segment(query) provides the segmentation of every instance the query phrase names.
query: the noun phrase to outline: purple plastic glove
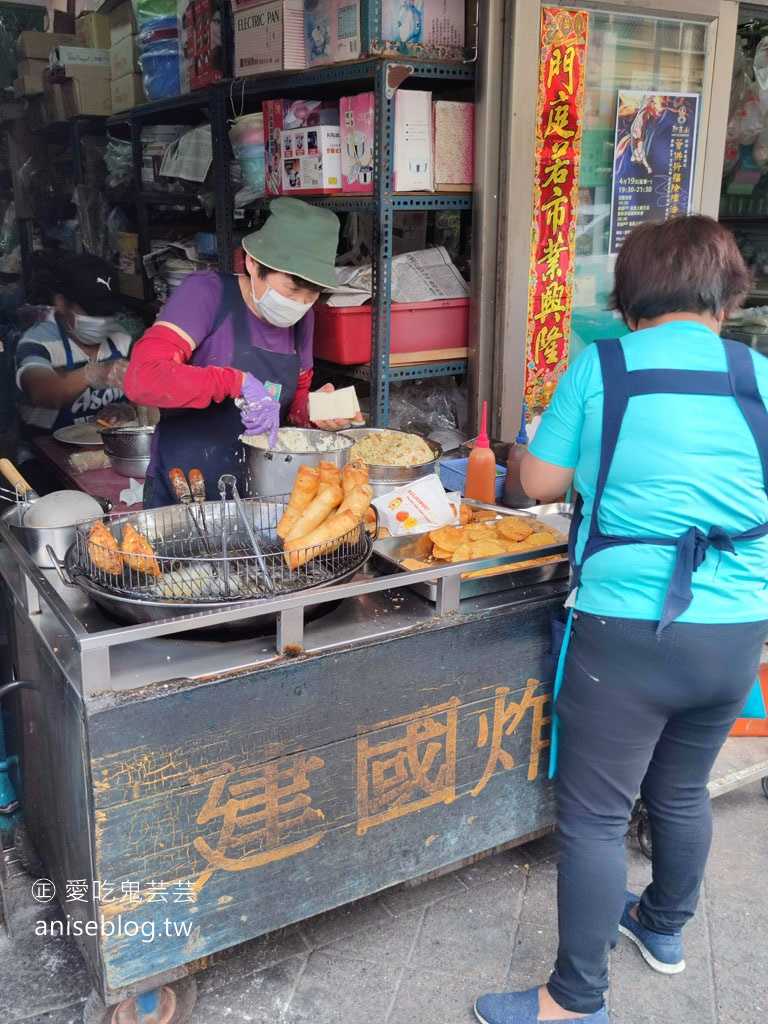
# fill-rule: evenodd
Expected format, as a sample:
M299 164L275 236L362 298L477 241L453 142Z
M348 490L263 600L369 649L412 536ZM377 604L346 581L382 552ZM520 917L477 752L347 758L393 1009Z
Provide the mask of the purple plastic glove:
M268 441L270 449L276 445L280 416L280 405L270 394L263 384L251 374L247 372L241 392L241 397L244 404L240 412L245 434L250 435L269 433Z

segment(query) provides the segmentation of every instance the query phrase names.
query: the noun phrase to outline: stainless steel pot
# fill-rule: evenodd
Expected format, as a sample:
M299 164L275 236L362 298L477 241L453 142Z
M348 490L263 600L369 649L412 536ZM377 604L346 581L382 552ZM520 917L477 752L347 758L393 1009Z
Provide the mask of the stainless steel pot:
M20 504L7 509L0 518L3 526L12 533L39 567L49 569L54 567L47 550L49 545L59 557L63 558L75 538L75 525L52 527L29 527L24 524L26 507Z
M285 428L278 431L278 447L271 449L254 446L244 435L240 437L245 465L245 494L252 497L286 494L290 494L299 466L306 465L316 467L320 461L331 462L342 468L349 460L353 441L344 434L327 431L309 429Z
M430 461L420 465L408 466L396 466L367 463L369 470L369 482L373 490L373 497L378 497L398 487L434 473L438 467L438 461L443 453L442 447L428 438L423 438L434 455ZM399 436L409 432L378 428L361 427L347 430L343 433L354 442L370 434Z

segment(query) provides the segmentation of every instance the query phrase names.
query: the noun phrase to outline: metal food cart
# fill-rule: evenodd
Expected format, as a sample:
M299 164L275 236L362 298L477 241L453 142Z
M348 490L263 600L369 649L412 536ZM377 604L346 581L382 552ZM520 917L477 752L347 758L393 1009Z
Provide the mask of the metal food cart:
M82 589L69 587L55 570L36 567L15 536L0 526L0 584L9 627L14 692L3 702L9 740L19 758L18 786L29 832L93 979L94 993L84 1013L88 1024L113 1021L112 1003L135 1002L130 1019L181 1023L192 1010L195 971L216 953L277 928L498 847L524 841L553 827L555 811L547 775L551 689L546 672L551 620L566 590L564 561L553 575L506 589L463 598L457 565L412 572L407 580L434 588L432 601L364 563L351 579L331 586L128 625L116 621Z

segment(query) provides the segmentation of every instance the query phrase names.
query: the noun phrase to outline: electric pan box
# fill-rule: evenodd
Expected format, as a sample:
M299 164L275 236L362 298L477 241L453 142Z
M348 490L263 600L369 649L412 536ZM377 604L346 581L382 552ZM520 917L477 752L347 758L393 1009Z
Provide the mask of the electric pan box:
M469 298L460 298L417 303L400 303L391 305L390 318L390 353L425 352L448 349L462 349L467 346L469 326ZM371 305L339 307L315 305L314 356L344 365L371 362L371 329L372 309Z

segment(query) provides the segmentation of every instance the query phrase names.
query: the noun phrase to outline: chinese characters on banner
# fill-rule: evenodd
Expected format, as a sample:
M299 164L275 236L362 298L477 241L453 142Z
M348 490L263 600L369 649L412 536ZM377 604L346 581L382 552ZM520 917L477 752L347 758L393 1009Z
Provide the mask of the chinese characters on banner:
M566 369L572 300L579 164L582 132L582 119L588 16L586 12L543 7L541 33L541 56L537 108L535 168L526 348L525 396L529 409L547 407L557 382Z
M697 94L654 94L638 91L620 90L618 94L611 213L609 254L616 254L623 240L632 229L647 220L665 220L673 216L690 212L699 98Z

